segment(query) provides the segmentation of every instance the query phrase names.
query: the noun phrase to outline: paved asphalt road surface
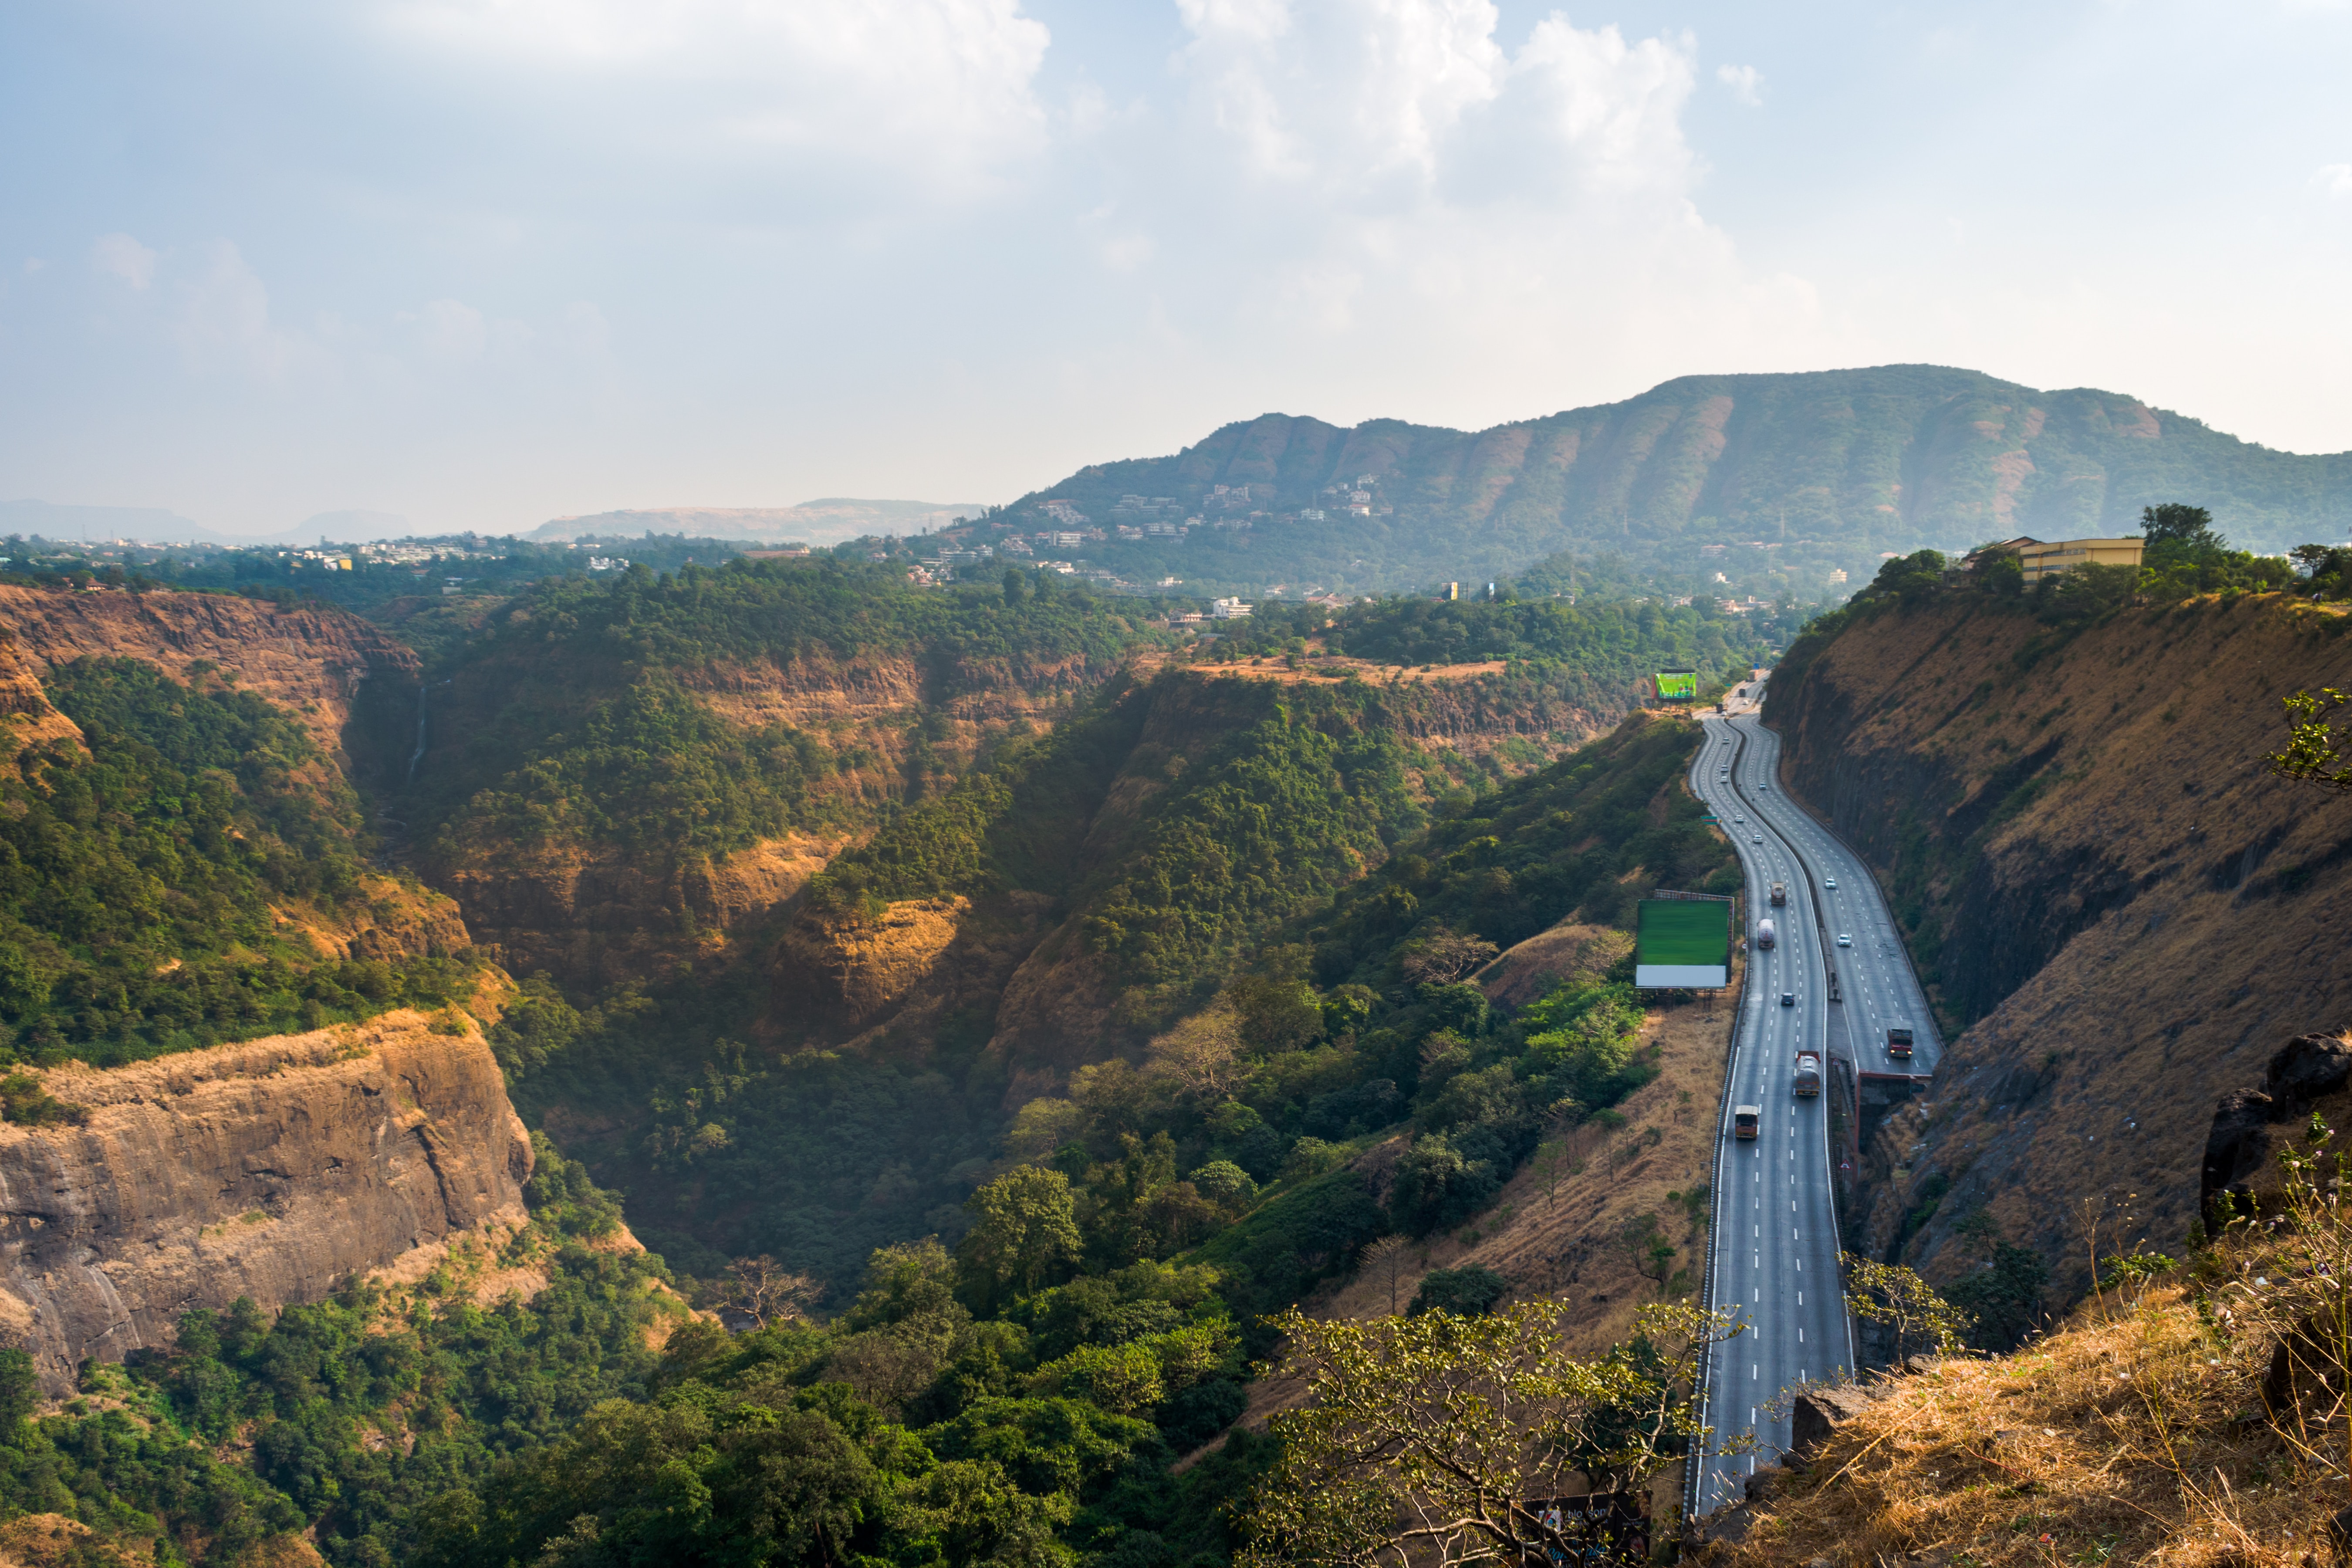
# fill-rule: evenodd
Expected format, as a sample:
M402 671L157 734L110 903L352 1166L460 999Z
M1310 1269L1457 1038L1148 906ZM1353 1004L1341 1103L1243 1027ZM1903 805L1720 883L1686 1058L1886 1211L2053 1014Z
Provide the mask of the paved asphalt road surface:
M1838 1247L1827 1098L1796 1098L1791 1080L1798 1050L1831 1053L1855 1062L1862 1072L1932 1073L1939 1044L1876 883L1856 855L1786 798L1778 781L1779 738L1758 722L1751 703L1733 703L1731 717L1706 719L1706 740L1692 774L1693 789L1714 809L1742 858L1748 880L1750 961L1719 1132L1722 1143L1711 1225L1714 1304L1745 1313L1748 1331L1716 1350L1708 1365L1705 1419L1720 1442L1746 1429L1757 1432L1760 1454L1704 1460L1694 1480L1692 1505L1698 1514L1739 1497L1745 1476L1789 1441L1789 1421L1768 1406L1803 1382L1834 1378L1852 1365L1853 1349L1837 1269ZM1884 1047L1886 1025L1908 1022L1916 1031L1912 1063L1890 1062ZM1733 1139L1731 1108L1739 1104L1762 1108L1756 1141ZM1779 938L1770 952L1754 950L1755 923L1769 917ZM1769 885L1786 883L1787 907L1769 907Z

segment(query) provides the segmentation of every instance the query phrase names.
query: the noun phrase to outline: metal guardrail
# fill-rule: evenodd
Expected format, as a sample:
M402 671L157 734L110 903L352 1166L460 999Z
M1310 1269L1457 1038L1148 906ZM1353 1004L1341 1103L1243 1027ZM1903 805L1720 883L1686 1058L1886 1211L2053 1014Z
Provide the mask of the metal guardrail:
M1717 1286L1717 1259L1723 1231L1713 1208L1725 1201L1723 1168L1727 1152L1732 1100L1732 1084L1739 1053L1746 1010L1745 1000L1752 970L1753 949L1748 947L1749 961L1742 965L1740 983L1732 999L1732 1021L1724 1067L1723 1087L1719 1094L1718 1131L1710 1177L1712 1196L1707 1255L1701 1296L1702 1310L1711 1313L1715 1308ZM1685 1525L1697 1517L1696 1504L1704 1468L1704 1456L1694 1454L1686 1457L1682 1515ZM1702 1356L1694 1394L1701 1424L1705 1424L1714 1357ZM1745 750L1747 741L1735 728L1732 765L1735 770ZM1706 748L1703 745L1693 774L1694 785L1706 764Z

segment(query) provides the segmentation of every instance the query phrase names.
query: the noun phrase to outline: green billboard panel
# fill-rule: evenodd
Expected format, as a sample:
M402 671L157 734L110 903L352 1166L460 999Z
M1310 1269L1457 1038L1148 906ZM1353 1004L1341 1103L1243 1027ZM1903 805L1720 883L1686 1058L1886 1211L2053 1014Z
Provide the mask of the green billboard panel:
M1696 702L1697 687L1696 672L1693 670L1663 670L1656 673L1654 678L1658 699L1663 701Z
M1635 956L1637 987L1718 989L1728 985L1731 901L1714 897L1641 900L1638 906Z

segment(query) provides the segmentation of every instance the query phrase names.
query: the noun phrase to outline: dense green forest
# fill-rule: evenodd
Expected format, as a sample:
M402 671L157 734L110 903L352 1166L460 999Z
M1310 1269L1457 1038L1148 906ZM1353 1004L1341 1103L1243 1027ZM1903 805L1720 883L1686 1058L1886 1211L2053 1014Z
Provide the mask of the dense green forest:
M157 1563L233 1564L272 1538L313 1530L320 1551L339 1568L376 1568L414 1560L424 1536L504 1460L558 1440L607 1399L643 1395L661 1363L645 1342L647 1327L682 1314L657 1291L667 1271L649 1254L596 1250L588 1245L617 1225L618 1205L540 1140L540 1163L526 1194L534 1220L510 1248L510 1260L538 1256L550 1281L530 1301L475 1305L460 1279L445 1270L406 1300L362 1287L269 1317L248 1302L184 1315L173 1350L136 1352L121 1365L93 1363L84 1375L85 1396L41 1418L29 1356L0 1351L0 1500L10 1512L58 1512L118 1541L154 1540Z
M531 589L437 674L473 728L438 744L408 802L428 831L711 855L843 809L828 783L871 768L854 733L742 732L697 700L693 681L734 663L900 650L944 693L986 665L1094 669L1047 731L1008 726L967 765L859 799L870 833L811 886L806 918L855 923L901 900L958 896L982 922L1042 919L1115 997L1086 1064L1010 1116L993 1003L971 1002L849 1051L814 1018L779 1017L762 958L581 992L530 975L488 1037L525 1117L621 1130L541 1149L529 1230L506 1262L536 1257L551 1283L528 1303L472 1304L457 1268L407 1299L355 1289L310 1308L191 1314L174 1348L87 1373L87 1404L33 1418L25 1365L0 1365L0 1503L74 1516L117 1541L158 1537L160 1560L234 1563L283 1533L308 1531L331 1563L1054 1563L1213 1567L1236 1548L1236 1506L1274 1459L1272 1440L1243 1436L1177 1476L1175 1460L1229 1428L1273 1314L1352 1269L1369 1242L1473 1227L1543 1137L1599 1117L1650 1077L1628 975L1591 980L1512 1010L1469 981L1485 957L1562 919L1625 924L1636 880L1700 888L1735 874L1681 785L1696 728L1649 716L1519 775L1409 738L1424 693L1357 679L1294 682L1116 674L1119 652L1160 635L1060 584L924 595L860 569L743 564ZM173 974L217 963L248 989L282 963L293 987L236 1025L254 1033L436 995L448 964L374 972L275 956L271 900L347 904L373 851L353 796L292 725L216 680L182 688L137 664L61 668L50 694L90 735L90 752L26 755L0 838L16 847L13 941L57 999L22 1027L25 1047L106 1060L204 1041L207 1018L95 1013L76 973L119 973L126 1004L202 933ZM1495 702L1546 669L1609 695L1648 664L1746 659L1705 616L1543 603L1365 606L1331 630L1379 660L1499 658ZM1234 657L1288 657L1296 626L1271 619L1228 645ZM1491 1304L1491 1279L1444 1278L1424 1304ZM623 1205L655 1256L599 1247ZM673 1288L749 1331L678 1323ZM1357 1156L1402 1138L1392 1178L1369 1180ZM65 940L75 888L111 913ZM26 1118L70 1113L15 1095ZM534 716L530 679L559 699Z
M870 737L820 735L780 722L749 733L718 718L696 689L748 665L768 671L859 658L912 660L932 710L993 680L1079 694L1127 648L1153 636L1118 605L1050 584L1024 593L920 591L882 568L736 560L718 571L698 566L660 575L635 565L612 581L548 578L514 597L440 677L455 688L439 701L439 730L404 808L427 827L427 860L450 865L484 849L556 843L611 844L642 854L719 854L785 831L870 825L887 804L923 790L923 747L904 773L879 765Z
M267 1320L243 1310L191 1317L174 1351L90 1374L108 1406L21 1424L5 1460L16 1506L66 1512L120 1538L156 1532L186 1561L234 1562L247 1542L308 1527L331 1563L814 1562L1221 1563L1234 1548L1234 1503L1272 1460L1270 1443L1243 1438L1171 1480L1173 1458L1220 1432L1240 1411L1245 1359L1265 1350L1262 1318L1351 1264L1366 1241L1471 1223L1549 1121L1597 1114L1644 1079L1628 989L1608 982L1559 994L1508 1017L1445 966L1559 917L1617 911L1622 871L1644 863L1689 882L1722 869L1724 856L1675 788L1696 739L1688 726L1650 721L1450 810L1366 887L1265 945L1207 1013L1133 1064L1105 1062L1004 1127L987 1071L948 1057L911 1072L820 1051L764 1064L723 1043L677 1075L672 1092L698 1082L747 1179L764 1169L770 1199L824 1167L839 1173L809 1194L854 1215L868 1193L908 1179L903 1154L936 1137L972 1154L930 1212L890 1212L899 1236L838 1273L837 1309L822 1326L792 1316L736 1339L689 1325L657 1357L642 1348L658 1262L580 1247L612 1218L613 1203L544 1143L530 1196L554 1282L528 1306L470 1307L454 1281L394 1314L363 1292ZM714 1016L623 994L582 1013L541 982L496 1031L518 1089L646 1059L667 1023L706 1027ZM1413 1145L1385 1205L1346 1163L1355 1151L1403 1129ZM250 1439L242 1461L208 1447L225 1431Z
M1748 617L1722 614L1710 604L1671 605L1652 598L1583 605L1559 598L1522 600L1507 596L1494 603L1402 597L1360 603L1333 612L1316 605L1267 605L1212 648L1213 659L1305 654L1310 637L1331 653L1402 668L1499 662L1559 700L1596 711L1621 710L1633 702L1638 682L1661 668L1696 668L1703 689L1746 678L1751 667L1767 659L1769 645Z
M367 838L357 798L301 730L262 700L200 675L186 688L137 660L82 660L58 667L44 688L52 703L82 728L87 751L62 742L24 751L0 776L0 1014L13 1055L47 1064L72 1056L99 1066L365 1016L395 1006L442 1004L468 980L465 960L437 957L325 963L301 933L280 931L278 909L365 912Z

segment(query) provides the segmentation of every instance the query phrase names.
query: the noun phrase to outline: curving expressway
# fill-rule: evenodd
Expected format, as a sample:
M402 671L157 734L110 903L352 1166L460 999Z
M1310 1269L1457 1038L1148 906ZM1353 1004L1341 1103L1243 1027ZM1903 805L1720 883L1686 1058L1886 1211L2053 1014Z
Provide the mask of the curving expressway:
M1759 1452L1700 1460L1691 1474L1685 1502L1696 1516L1740 1496L1746 1475L1788 1443L1787 1392L1847 1373L1855 1358L1840 1282L1828 1097L1797 1098L1791 1085L1800 1049L1846 1059L1864 1073L1930 1074L1939 1050L1929 1015L1875 880L1857 856L1784 796L1778 778L1779 738L1759 724L1750 709L1704 721L1706 740L1690 777L1694 792L1714 810L1740 856L1747 879L1749 956L1722 1109L1710 1230L1709 1302L1743 1313L1747 1331L1714 1352L1707 1366L1703 1418L1718 1442L1752 1428ZM1886 1058L1884 1035L1889 1023L1907 1023L1915 1029L1915 1056L1908 1064ZM1732 1108L1762 1108L1755 1141L1733 1138ZM1757 922L1771 918L1779 939L1769 952L1754 948ZM1787 906L1769 907L1769 886L1786 884Z

